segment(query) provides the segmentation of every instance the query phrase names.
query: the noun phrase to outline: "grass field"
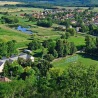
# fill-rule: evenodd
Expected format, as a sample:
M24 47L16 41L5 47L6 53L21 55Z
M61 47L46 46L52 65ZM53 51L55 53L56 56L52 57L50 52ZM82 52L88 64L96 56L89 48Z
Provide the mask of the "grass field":
M30 35L17 31L13 29L7 27L3 25L0 25L0 39L6 42L10 40L16 40L17 44L17 48L26 47L26 44L30 41L28 40L30 37Z
M74 42L77 47L82 46L86 45L85 44L85 37L83 36L75 36L77 37L73 36L69 38L68 41L70 42Z
M63 57L65 58L60 58L56 60L55 60L51 63L55 66L53 67L58 67L62 69L65 68L66 68L72 64L82 64L88 67L88 66L93 65L98 65L98 58L96 57L91 56L84 54L76 54L72 56Z

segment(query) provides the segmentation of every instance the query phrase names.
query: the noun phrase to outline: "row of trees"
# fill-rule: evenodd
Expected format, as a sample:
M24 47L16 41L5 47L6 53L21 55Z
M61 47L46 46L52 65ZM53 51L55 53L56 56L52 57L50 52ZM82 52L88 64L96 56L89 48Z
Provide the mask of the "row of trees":
M71 55L77 51L76 47L73 42L69 42L64 39L59 39L61 40L57 40L55 43L53 40L48 40L43 42L44 47L47 48L48 48L49 54L52 54L55 58L59 57L63 57L69 55ZM46 47L46 45L47 45L47 46Z
M69 42L65 39L65 35L63 40L63 38L61 39L56 40L56 41L51 39L47 40L45 40L41 43L40 41L33 39L32 42L31 41L28 45L28 49L33 50L42 49L42 55L44 58L45 59L51 61L55 58L62 57L69 55L71 55L77 51L77 49L74 43L73 42ZM47 50L45 53L44 50Z

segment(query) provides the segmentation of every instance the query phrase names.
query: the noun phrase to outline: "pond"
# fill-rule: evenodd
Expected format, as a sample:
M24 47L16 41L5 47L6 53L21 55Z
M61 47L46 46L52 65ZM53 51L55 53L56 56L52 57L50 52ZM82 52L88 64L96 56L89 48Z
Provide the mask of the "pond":
M29 25L28 28L22 27L23 26L19 26L18 25L17 30L22 32L25 33L29 34L33 34L33 32L28 29L30 29Z

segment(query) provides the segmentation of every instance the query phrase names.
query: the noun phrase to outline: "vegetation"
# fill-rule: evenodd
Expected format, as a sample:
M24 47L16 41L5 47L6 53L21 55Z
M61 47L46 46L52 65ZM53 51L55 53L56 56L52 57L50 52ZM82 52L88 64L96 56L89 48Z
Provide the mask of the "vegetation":
M93 66L93 65L89 67L88 68L83 65L70 65L67 70L62 70L58 68L50 68L52 67L45 61L44 63L44 61L38 64L36 69L37 71L35 75L35 69L34 64L32 67L34 68L30 68L26 67L26 72L22 72L24 71L19 68L22 66L18 65L16 67L20 67L18 68L16 69L18 70L13 71L13 73L11 77L14 78L16 77L16 74L14 75L15 72L17 72L17 78L20 77L22 78L22 80L14 81L7 83L0 83L0 89L1 97L5 98L6 97L17 97L15 98L24 97L28 98L30 97L35 98L33 97L38 97L42 98L45 97L49 98L53 97L54 98L61 97L66 98L83 97L88 98L97 97L97 87L98 89L97 81L98 83L97 74L97 70L98 70L97 66ZM44 66L44 64L48 64L47 66ZM14 67L13 65L13 69L15 68L15 66ZM23 78L23 76L25 77L27 78ZM20 88L20 89L16 89L16 88ZM39 71L39 75L38 73ZM20 87L21 85L21 88Z
M17 58L19 59L13 62L7 61L5 62L3 71L0 74L0 79L6 77L11 80L8 82L0 82L0 98L97 98L98 96L97 92L98 92L98 55L97 50L98 52L98 27L96 22L98 15L98 13L93 11L95 9L90 7L85 9L77 8L72 9L62 8L58 8L48 5L49 6L43 4L38 6L43 9L35 8L29 8L33 6L38 7L37 3L32 4L28 4L24 3L25 4L11 5L4 5L4 7L0 7L4 10L0 10L0 58L5 57L10 57L14 55L20 54L22 52L29 51L28 53L30 57L34 56L34 62L30 59ZM21 27L23 30L18 31L17 27ZM53 9L46 9L47 7ZM29 5L31 6L26 9ZM33 34L29 33L28 32L32 32ZM19 6L19 8L16 7Z

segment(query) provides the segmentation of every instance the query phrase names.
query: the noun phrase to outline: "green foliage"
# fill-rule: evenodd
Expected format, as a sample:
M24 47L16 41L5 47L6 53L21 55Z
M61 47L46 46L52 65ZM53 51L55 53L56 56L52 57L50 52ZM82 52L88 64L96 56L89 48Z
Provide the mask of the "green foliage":
M67 20L61 22L60 24L66 26L66 28L69 28L71 23L70 24L70 20L69 19L65 19Z
M62 34L61 38L64 39L68 39L70 37L70 33L68 32L64 33L66 34Z
M70 33L70 35L74 36L76 34L76 30L73 28L68 28L66 31Z
M51 54L47 54L44 56L44 60L45 59L49 61L52 61L54 58L55 57Z
M12 24L14 23L18 23L20 21L16 18L18 17L8 16L3 16L1 19L2 22Z
M39 49L41 46L41 44L38 40L34 39L35 40L31 40L33 41L28 44L28 49L33 50Z
M8 56L11 56L12 54L16 54L16 49L15 45L16 41L14 40L10 41L8 41L7 44L7 50Z
M86 42L86 50L85 48L86 53L89 53L93 55L95 51L96 54L95 48L96 50L96 42L93 37L89 36L86 36L85 40Z
M8 56L8 57L14 54L17 54L16 47L15 48L16 44L16 43L13 39L12 41L8 41L7 43L5 42L1 42L0 45L0 51L1 51L0 55L1 57L4 56Z
M38 26L47 27L51 27L52 25L52 21L50 20L39 20L37 23Z

